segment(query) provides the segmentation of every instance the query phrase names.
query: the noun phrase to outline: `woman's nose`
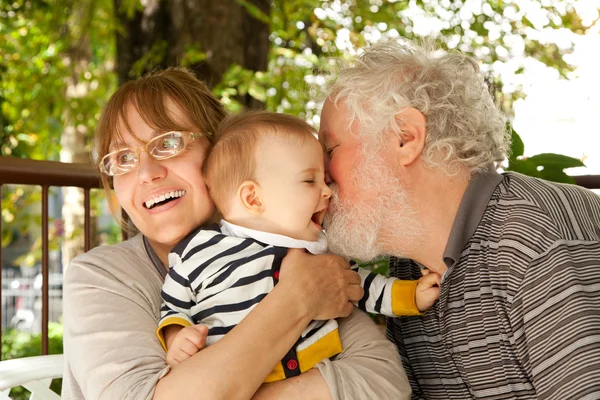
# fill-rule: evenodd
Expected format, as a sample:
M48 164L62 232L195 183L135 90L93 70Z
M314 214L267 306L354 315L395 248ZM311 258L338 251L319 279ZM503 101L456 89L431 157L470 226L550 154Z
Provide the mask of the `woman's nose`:
M139 154L138 167L138 179L140 184L147 184L160 179L164 178L166 174L166 169L161 162L156 160L149 156L147 152L143 151Z

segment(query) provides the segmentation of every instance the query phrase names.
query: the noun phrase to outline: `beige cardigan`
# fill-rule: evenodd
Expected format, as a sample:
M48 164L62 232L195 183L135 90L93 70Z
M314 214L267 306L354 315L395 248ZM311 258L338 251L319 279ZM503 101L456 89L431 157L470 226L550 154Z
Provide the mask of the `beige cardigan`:
M157 382L168 372L164 351L155 333L160 314L162 277L151 261L144 247L142 236L138 236L117 245L98 247L74 259L65 273L64 296L64 342L65 364L62 394L64 400L77 399L96 400L151 399ZM325 360L317 365L328 385L333 399L353 400L384 399L410 399L410 386L395 348L363 312L355 311L350 317L340 320L340 332L344 350L334 361Z

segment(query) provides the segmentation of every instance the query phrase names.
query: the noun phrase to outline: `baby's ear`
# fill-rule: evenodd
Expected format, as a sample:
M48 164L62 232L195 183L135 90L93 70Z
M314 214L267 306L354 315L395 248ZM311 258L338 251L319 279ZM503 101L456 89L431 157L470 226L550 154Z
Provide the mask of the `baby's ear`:
M241 203L246 210L248 212L254 215L260 215L264 210L264 208L260 198L260 186L257 182L248 180L250 181L244 181L240 186L238 190L238 197Z

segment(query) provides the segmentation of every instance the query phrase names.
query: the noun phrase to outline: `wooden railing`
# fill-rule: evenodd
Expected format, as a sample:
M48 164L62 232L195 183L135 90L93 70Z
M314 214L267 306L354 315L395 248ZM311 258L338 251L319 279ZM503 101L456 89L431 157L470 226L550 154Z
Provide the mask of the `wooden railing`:
M84 251L89 250L91 245L91 224L90 201L90 190L102 188L98 172L89 164L70 164L48 161L41 161L8 157L0 157L0 195L3 185L8 184L35 185L41 186L42 201L42 220L41 224L42 254L41 270L42 278L41 296L42 302L41 318L42 322L42 355L48 354L48 325L49 303L48 299L49 293L49 254L48 195L50 186L67 187L78 187L84 190ZM2 330L0 326L0 343L2 343ZM2 274L0 274L0 288L2 288ZM0 322L2 318L2 310L0 306ZM2 256L2 250L0 245L0 261ZM2 210L0 202L0 216ZM2 221L0 217L0 228Z
M50 186L67 187L78 187L84 189L84 207L85 211L84 228L84 247L86 251L90 249L91 237L90 190L101 188L100 178L97 172L90 164L68 164L50 161L41 161L15 158L11 157L0 157L0 195L3 184L41 185L42 195L42 289L42 355L48 354L48 296L49 292L48 283L49 270L48 265L49 254L48 215L48 191ZM576 184L591 189L600 189L600 175L574 176ZM0 344L2 341L2 331L0 326ZM2 286L2 277L0 273L0 289ZM0 245L0 261L2 254L2 250ZM0 321L2 311L0 306ZM0 216L0 228L2 221Z

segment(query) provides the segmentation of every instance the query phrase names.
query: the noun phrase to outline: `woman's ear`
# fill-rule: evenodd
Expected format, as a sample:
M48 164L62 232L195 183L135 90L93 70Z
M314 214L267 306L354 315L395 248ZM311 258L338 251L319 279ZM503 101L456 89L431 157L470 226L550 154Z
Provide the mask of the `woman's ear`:
M244 181L240 186L238 190L238 197L245 210L250 213L254 215L260 215L264 211L264 207L261 201L260 196L260 186L257 182L253 181Z
M424 115L418 110L411 107L406 107L396 114L396 120L403 133L396 135L396 143L395 148L396 150L398 163L402 166L406 166L411 164L421 156L425 145L426 135L426 120Z

